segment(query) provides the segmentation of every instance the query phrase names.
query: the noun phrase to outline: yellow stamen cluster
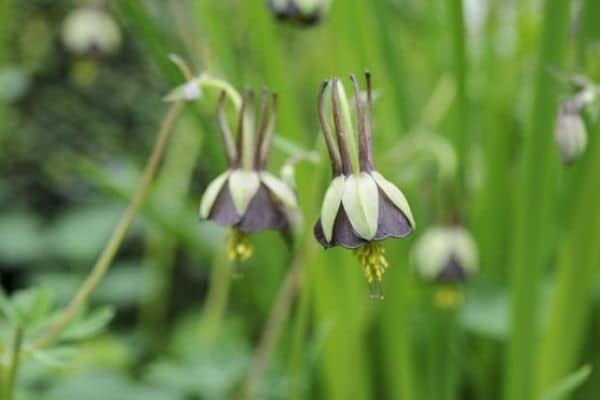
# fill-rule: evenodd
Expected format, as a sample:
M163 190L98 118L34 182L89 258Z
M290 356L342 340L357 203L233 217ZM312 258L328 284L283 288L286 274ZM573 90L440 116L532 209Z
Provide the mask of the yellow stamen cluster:
M354 251L363 270L365 276L371 286L372 291L375 290L380 290L380 285L385 271L389 264L385 256L385 249L382 244L374 242L370 242L365 245L355 250ZM383 297L380 292L377 297Z
M445 285L441 285L436 289L435 296L435 303L439 308L446 309L455 309L462 301L462 293L456 285L451 285L447 284Z
M229 259L234 262L238 262L242 263L246 261L252 256L253 252L253 247L248 238L248 234L239 230L235 228L232 228L228 240L228 247L227 251Z

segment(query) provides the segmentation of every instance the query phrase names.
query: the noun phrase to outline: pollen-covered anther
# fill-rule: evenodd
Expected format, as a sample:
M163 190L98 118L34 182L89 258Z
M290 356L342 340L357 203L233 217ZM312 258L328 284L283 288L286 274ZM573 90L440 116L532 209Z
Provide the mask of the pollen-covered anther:
M355 250L354 251L363 270L364 274L370 285L379 285L382 280L384 272L389 265L385 256L385 249L382 244L375 242L370 242L365 245Z
M253 247L248 238L248 234L239 230L240 229L233 228L230 233L228 240L228 247L227 251L228 257L232 262L237 262L241 263L245 262L252 256L253 252Z

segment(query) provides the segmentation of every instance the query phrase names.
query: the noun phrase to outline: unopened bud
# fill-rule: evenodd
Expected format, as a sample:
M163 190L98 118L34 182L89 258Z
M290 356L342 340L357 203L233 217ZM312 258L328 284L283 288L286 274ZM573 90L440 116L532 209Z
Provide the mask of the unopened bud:
M322 17L329 7L330 0L267 0L267 4L269 8L277 18L282 21L290 22L302 25L311 25L317 23Z
M587 133L584 121L581 115L582 106L577 100L577 98L570 98L561 102L558 109L558 113L555 126L555 138L563 163L569 165L582 155L586 148L587 144Z

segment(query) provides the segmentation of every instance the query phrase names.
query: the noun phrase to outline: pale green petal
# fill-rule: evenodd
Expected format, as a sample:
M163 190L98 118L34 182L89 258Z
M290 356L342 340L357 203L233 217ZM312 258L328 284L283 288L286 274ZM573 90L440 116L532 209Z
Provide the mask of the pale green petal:
M240 217L244 215L250 202L257 192L260 185L260 180L256 171L250 170L237 169L231 172L231 175L229 179L229 187L234 205Z
M321 223L325 238L327 242L331 242L333 234L334 224L343 196L345 185L345 177L339 176L332 180L325 194L321 210Z
M342 199L342 203L352 226L358 235L367 240L372 240L377 231L378 223L379 206L378 201L379 201L377 185L373 178L368 174L363 172L359 174L353 174L347 178L345 188Z
M260 175L262 181L267 187L276 197L279 200L284 204L284 206L290 209L294 209L298 207L297 199L295 194L293 190L286 184L281 180L272 174L268 172L261 172Z
M402 211L409 221L412 227L415 228L415 222L408 202L406 198L399 188L395 185L386 179L379 173L376 171L369 172L379 187L398 209Z
M229 170L220 175L216 178L209 184L202 197L200 205L200 209L199 214L201 218L206 219L209 215L215 201L223 186L230 174Z

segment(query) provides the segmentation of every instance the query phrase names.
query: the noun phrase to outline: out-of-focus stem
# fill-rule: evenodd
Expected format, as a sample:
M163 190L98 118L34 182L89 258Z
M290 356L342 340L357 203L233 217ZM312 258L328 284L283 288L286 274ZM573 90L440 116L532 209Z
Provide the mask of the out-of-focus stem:
M154 177L169 138L173 130L173 125L177 115L182 108L183 103L179 101L171 105L163 121L151 154L146 164L141 182L130 203L102 252L96 263L92 268L89 274L75 295L65 309L61 312L52 325L39 337L30 344L26 344L25 348L40 348L46 346L56 339L85 303L101 281L111 264L149 190L150 185Z
M203 313L201 328L201 340L203 344L209 344L213 342L219 330L226 307L229 292L231 284L231 270L230 263L227 257L225 247L221 246L215 250L211 282L208 292Z
M241 394L241 399L247 399L252 398L254 392L268 364L269 360L278 341L282 328L290 313L291 307L301 285L304 275L303 263L305 259L297 253L292 262L291 266L279 291L273 307L261 335L260 341L249 369L249 373Z
M23 328L20 326L15 327L13 343L11 350L10 358L6 373L6 377L4 391L4 400L12 400L14 396L14 390L18 369L20 358L20 350L22 345L23 339Z
M555 172L559 162L555 159L554 145L552 137L553 121L550 117L555 110L555 93L553 89L553 78L546 72L549 65L561 65L567 43L570 18L570 1L562 0L546 0L545 10L536 78L532 118L532 122L523 140L522 163L515 206L513 226L511 264L511 316L507 360L504 399L509 400L529 400L533 398L536 372L534 359L538 347L539 305L539 295L546 249L548 240L552 240L552 235L548 235L553 215L552 203L556 189Z

